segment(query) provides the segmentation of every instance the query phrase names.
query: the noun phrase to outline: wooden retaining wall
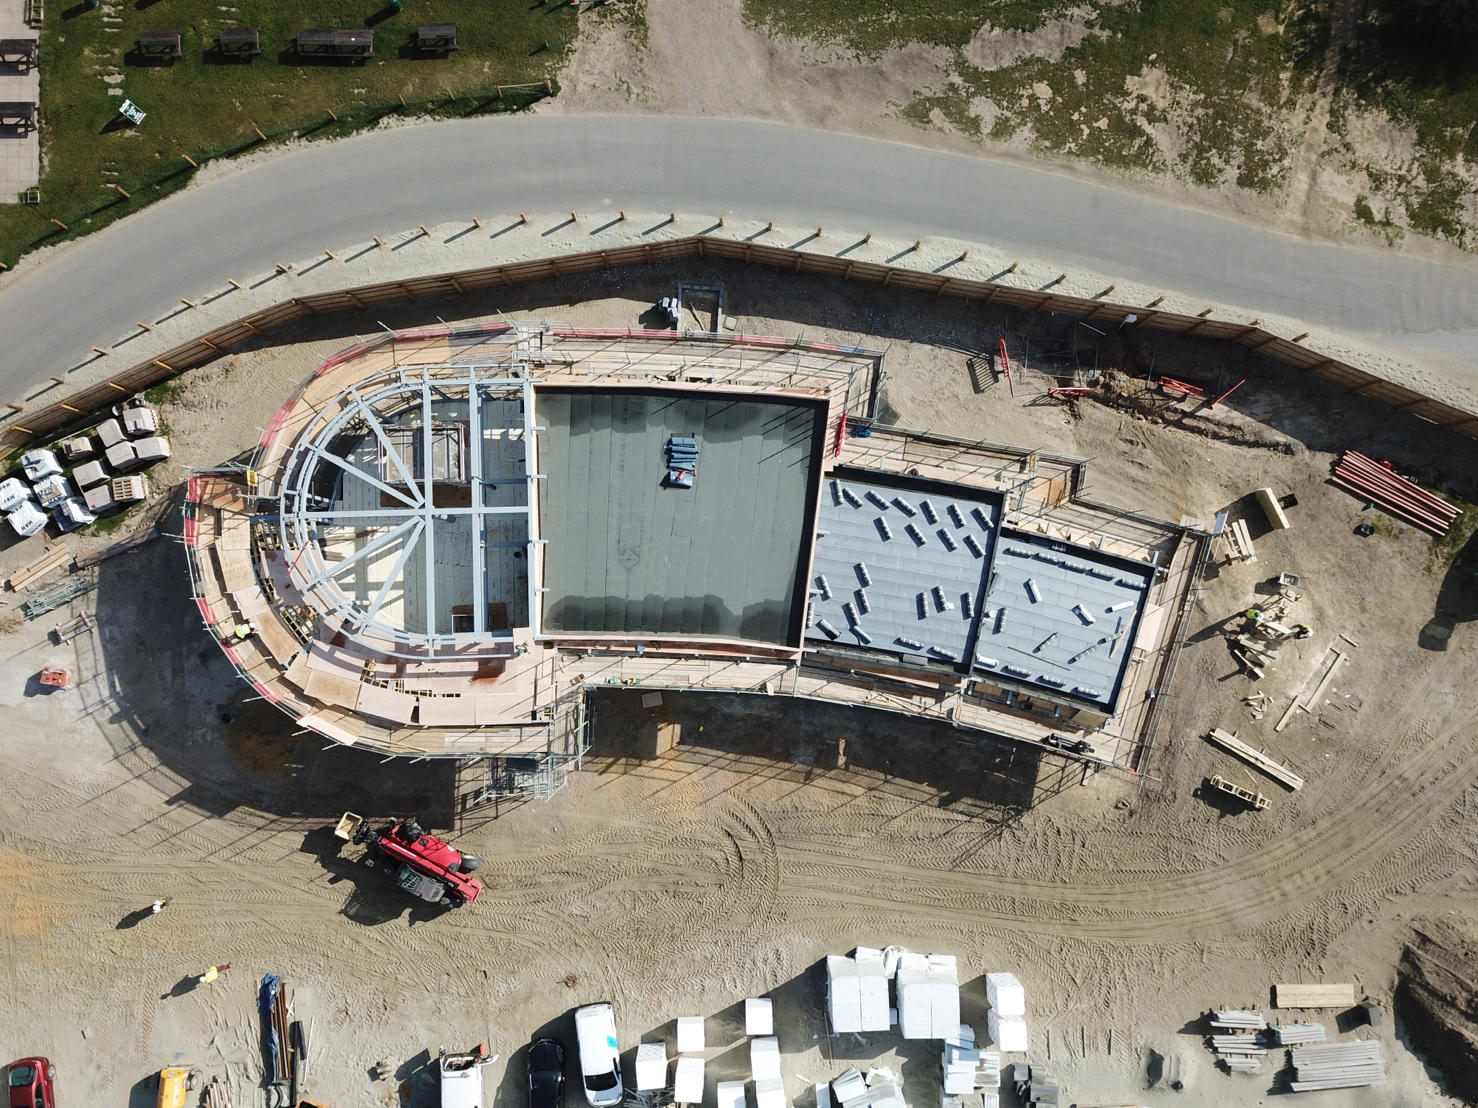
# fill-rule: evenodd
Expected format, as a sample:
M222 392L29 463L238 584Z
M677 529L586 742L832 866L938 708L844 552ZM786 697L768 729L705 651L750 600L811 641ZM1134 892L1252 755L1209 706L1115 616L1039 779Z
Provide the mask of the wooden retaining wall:
M1234 342L1445 428L1478 438L1478 414L1457 408L1250 325L1004 285L747 242L695 236L388 282L293 298L229 323L47 406L22 410L11 425L0 430L0 449L9 452L54 436L62 428L283 324L321 313L365 308L378 303L418 299L650 262L705 257L759 264L806 274L871 281L880 285L956 296L1039 311L1061 312L1112 325L1136 315L1137 326Z

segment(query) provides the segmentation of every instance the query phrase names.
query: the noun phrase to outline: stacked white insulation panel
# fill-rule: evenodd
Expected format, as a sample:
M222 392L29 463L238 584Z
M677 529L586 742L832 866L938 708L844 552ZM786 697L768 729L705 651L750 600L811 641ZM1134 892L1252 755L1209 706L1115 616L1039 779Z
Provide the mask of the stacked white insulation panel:
M888 978L882 952L868 948L858 948L856 957L833 955L827 957L828 989L828 1013L834 1033L885 1031L891 1027L888 998Z
M957 1036L960 1024L959 986L956 959L951 955L924 955L905 952L900 957L896 973L896 989L900 1031L904 1039L946 1039Z
M1000 1083L1000 1055L996 1052L983 1052L978 1049L974 1029L961 1023L956 1036L945 1039L942 1055L943 1087L946 1096L965 1096L997 1088Z
M1294 1074L1290 1087L1297 1092L1364 1086L1386 1082L1386 1077L1379 1041L1328 1043L1296 1048L1290 1051Z
M1257 1056L1230 1055L1220 1058L1230 1072L1256 1073L1261 1069L1262 1058Z
M1287 1025L1275 1025L1272 1030L1279 1045L1291 1046L1324 1043L1327 1037L1325 1027L1321 1024L1298 1023Z
M1027 1051L1029 1038L1025 1015L1026 1010L1024 988L1013 973L986 973L987 999L990 1005L987 1020L987 1028L990 1040L997 1045L1001 1053L1018 1053Z
M863 1032L888 1031L891 1026L889 994L889 975L883 950L871 948L857 947L854 954L854 960L858 969L862 1028Z

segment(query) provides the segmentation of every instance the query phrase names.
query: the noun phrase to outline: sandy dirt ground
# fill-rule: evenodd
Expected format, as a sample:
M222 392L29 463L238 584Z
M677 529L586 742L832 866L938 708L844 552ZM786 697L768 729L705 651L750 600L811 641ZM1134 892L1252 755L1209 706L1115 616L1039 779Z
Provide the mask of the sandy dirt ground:
M523 1044L545 1030L567 1037L572 1006L613 999L624 1048L666 1034L678 1015L709 1016L708 1081L748 1075L738 1004L763 991L776 996L787 1095L808 1106L807 1084L877 1060L901 1072L911 1104L934 1103L938 1050L888 1035L828 1037L818 960L859 943L955 953L961 960L965 1018L984 1027L984 971L1012 970L1026 985L1033 1051L1065 1081L1065 1104L1266 1104L1280 1061L1253 1078L1221 1074L1201 1041L1200 1017L1210 1006L1267 1007L1276 980L1348 980L1389 1008L1410 919L1472 910L1478 834L1475 611L1447 612L1455 584L1424 537L1386 521L1366 540L1351 528L1376 514L1325 482L1332 453L1348 444L1474 500L1478 448L1340 391L1266 367L1246 351L1151 337L1140 356L1195 382L1247 382L1215 412L1163 406L1121 383L1124 399L1066 408L1044 396L1052 351L1063 371L1118 368L1115 342L1068 320L724 266L677 264L526 286L490 299L385 307L374 314L392 328L459 311L628 326L681 279L719 285L741 328L887 348L885 413L903 425L1090 456L1090 495L1173 518L1245 511L1257 537L1258 562L1218 568L1193 618L1147 780L1100 774L918 721L766 698L668 695L650 710L631 692L598 697L592 757L553 801L478 810L451 837L486 860L487 891L468 909L430 915L339 846L329 829L346 806L376 817L417 811L442 828L473 781L438 763L392 763L306 735L244 687L198 625L180 546L168 537L99 567L94 592L34 622L1 611L0 871L5 887L2 1052L51 1056L63 1105L152 1105L151 1072L178 1061L230 1080L237 1105L264 1104L255 988L264 973L281 973L312 1036L307 1093L331 1108L435 1105L427 1064L439 1048L490 1044L498 1105L522 1103ZM319 317L189 374L165 409L177 456L155 475L161 529L177 535L181 469L243 458L272 414L316 361L377 327L369 318ZM1262 596L1279 570L1301 573L1311 640L1289 644L1261 684L1239 675L1218 629ZM1399 1023L1340 1035L1380 1038L1392 1080L1379 1089L1305 1095L1312 1108L1453 1104ZM1309 778L1298 794L1255 776L1198 737L1222 725ZM1273 729L1341 632L1359 643L1322 704ZM1263 535L1246 495L1265 484L1298 498L1290 531ZM1241 813L1197 793L1213 772L1270 795L1269 811ZM971 356L1004 334L1026 362L1008 385ZM52 624L77 611L95 611L100 629L63 648L47 642ZM44 694L34 677L52 659L76 667L77 688ZM6 572L41 553L36 537L0 550ZM1443 645L1422 636L1438 609L1456 625ZM678 727L680 745L657 756L658 725ZM1260 720L1242 699L1259 688L1272 699ZM208 987L193 979L219 961L233 967Z

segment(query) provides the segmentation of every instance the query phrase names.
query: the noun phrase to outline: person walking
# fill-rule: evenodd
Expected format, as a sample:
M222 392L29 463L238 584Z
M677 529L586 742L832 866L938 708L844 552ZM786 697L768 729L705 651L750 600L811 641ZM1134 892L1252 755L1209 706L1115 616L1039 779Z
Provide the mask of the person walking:
M166 898L158 899L153 902L150 910L152 914L159 914L169 902L170 898Z
M230 968L230 962L218 965L213 965L209 967L206 973L198 978L198 983L205 984L213 983L218 977L220 973Z

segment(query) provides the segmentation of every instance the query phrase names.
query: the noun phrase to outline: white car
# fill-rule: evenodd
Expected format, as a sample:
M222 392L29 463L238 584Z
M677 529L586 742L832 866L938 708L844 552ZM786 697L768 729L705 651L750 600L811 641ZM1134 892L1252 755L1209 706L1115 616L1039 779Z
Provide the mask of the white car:
M35 502L27 499L7 514L6 519L19 536L24 537L30 536L43 528L47 521L47 515L36 506Z
M607 1108L620 1104L624 1096L619 1047L616 1032L613 1007L608 1001L584 1006L576 1010L574 1020L582 1081L587 1102L594 1108Z
M95 522L97 518L87 507L81 498L73 496L62 501L53 508L53 514L60 530L64 533Z

